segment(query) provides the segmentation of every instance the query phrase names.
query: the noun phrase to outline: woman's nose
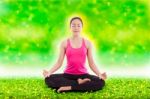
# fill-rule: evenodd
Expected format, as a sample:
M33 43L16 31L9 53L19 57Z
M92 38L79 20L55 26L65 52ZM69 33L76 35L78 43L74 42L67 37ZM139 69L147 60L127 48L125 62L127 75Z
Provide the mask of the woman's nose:
M75 29L79 29L78 25L77 27L76 25Z

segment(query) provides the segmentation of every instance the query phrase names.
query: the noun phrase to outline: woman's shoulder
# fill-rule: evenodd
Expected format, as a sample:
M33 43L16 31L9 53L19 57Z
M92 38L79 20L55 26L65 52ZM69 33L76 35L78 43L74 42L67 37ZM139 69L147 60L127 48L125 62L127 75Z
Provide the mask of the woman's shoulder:
M67 42L68 38L66 38L61 41L61 46L65 48L66 48L67 44Z
M91 41L89 39L85 38L84 37L85 44L87 48L91 47L92 45Z

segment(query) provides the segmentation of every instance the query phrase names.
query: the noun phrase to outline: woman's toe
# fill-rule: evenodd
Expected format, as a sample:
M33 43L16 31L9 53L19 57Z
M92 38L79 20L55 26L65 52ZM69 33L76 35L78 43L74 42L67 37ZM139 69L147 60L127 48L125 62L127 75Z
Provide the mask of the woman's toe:
M86 81L91 81L91 79L87 78L83 79Z

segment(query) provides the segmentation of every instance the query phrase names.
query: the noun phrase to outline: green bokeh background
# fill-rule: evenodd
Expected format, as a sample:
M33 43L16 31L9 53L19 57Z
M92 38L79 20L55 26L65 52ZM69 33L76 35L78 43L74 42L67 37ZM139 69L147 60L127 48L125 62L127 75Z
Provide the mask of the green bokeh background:
M5 66L36 66L43 67L48 65L54 61L57 57L59 49L59 45L61 40L70 36L69 25L69 19L73 16L79 16L83 19L84 23L83 35L92 41L95 49L95 57L97 57L96 62L108 67L115 66L144 66L150 62L150 17L150 0L1 0L0 3L0 64L3 64Z

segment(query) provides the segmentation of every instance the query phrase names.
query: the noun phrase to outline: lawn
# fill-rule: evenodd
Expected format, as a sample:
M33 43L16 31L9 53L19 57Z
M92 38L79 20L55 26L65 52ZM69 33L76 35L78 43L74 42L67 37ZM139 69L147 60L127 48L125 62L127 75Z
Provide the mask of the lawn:
M48 88L47 87L44 83L44 80L40 78L1 78L0 81L0 99L6 98L11 99L17 99L28 98L33 99L31 98L39 99L37 98L44 99L73 99L86 99L90 98L91 99L95 99L99 98L99 99L103 98L107 99L105 98L123 98L127 99L130 98L141 99L150 98L150 79L144 78L120 78L114 77L116 78L110 78L106 80L106 85L103 90L102 90L95 92L73 92L59 93L55 92L55 90Z

